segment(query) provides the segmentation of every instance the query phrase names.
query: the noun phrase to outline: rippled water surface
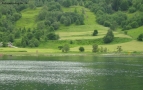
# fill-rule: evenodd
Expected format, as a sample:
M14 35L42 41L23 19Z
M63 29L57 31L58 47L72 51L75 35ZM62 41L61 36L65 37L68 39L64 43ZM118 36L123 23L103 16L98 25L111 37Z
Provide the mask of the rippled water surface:
M93 58L95 57L90 58L78 57L79 60L75 61L76 56L72 62L72 58L70 58L70 60L57 61L61 58L54 58L57 60L52 60L48 59L47 61L34 61L22 60L24 61L16 60L1 60L0 63L0 90L143 90L143 59L141 58ZM91 60L81 61L85 60L86 59L93 59Z

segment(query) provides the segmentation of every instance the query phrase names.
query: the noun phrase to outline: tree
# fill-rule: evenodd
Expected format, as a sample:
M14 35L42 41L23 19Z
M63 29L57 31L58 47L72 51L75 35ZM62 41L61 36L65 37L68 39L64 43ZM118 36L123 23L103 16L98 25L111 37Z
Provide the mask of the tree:
M126 31L125 29L124 34L127 35L128 33L127 29Z
M94 29L93 36L97 36L98 32L99 31L95 30Z
M143 33L139 35L137 39L139 41L143 41Z
M108 30L107 34L103 37L104 44L105 43L109 43L113 41L114 39L114 35L112 31L113 30Z
M70 0L66 0L63 2L63 6L66 7L70 7L71 5L71 1Z
M54 22L52 25L54 29L55 30L59 29L60 23L58 22Z
M63 46L58 46L58 49L61 50L62 50Z
M28 34L27 32L27 37L30 41L33 37L33 34L30 32Z
M98 52L98 46L99 45L95 44L91 47L93 48L92 51L93 52Z
M62 49L62 52L68 52L70 49L69 45L67 44L65 44Z
M7 43L5 42L3 42L3 47L6 47L7 45Z
M47 36L48 39L51 40L58 40L59 39L59 35L57 35L54 33L49 33Z
M85 48L84 50L84 47L79 47L79 51L82 52L84 52Z
M117 46L117 52L121 52L122 50L122 46Z
M10 42L14 42L14 35L12 34L9 35L9 40Z
M128 9L129 5L128 0L121 0L121 5L120 6L121 10L125 11L126 10Z

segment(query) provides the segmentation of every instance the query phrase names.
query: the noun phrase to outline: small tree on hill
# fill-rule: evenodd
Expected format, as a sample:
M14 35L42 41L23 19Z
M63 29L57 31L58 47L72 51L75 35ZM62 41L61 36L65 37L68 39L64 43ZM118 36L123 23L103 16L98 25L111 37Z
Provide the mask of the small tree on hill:
M97 36L98 32L99 31L95 30L94 29L93 36Z
M137 39L139 41L143 41L143 33L139 35Z
M112 42L114 38L114 34L113 34L112 30L108 30L107 34L105 35L103 39L104 43L108 43Z
M91 47L93 47L92 52L98 52L98 46L99 45L95 44Z
M62 49L62 52L68 52L70 49L69 45L65 44Z
M121 52L122 50L122 46L117 46L117 52Z
M79 47L79 51L82 52L84 52L85 48L84 50L84 47Z

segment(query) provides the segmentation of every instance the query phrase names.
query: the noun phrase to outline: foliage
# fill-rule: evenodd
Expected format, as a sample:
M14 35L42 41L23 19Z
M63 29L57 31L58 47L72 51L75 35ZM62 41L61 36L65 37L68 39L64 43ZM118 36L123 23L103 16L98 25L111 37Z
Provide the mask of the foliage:
M139 35L137 39L139 41L143 41L143 33Z
M49 33L47 36L48 40L58 40L59 39L59 35L57 35L54 33Z
M63 46L58 46L59 50L62 50Z
M84 50L84 47L79 47L79 51L82 52L84 52L85 48Z
M114 35L112 31L113 30L108 30L107 34L103 37L104 44L105 43L109 43L113 41L114 39Z
M126 36L128 33L128 31L125 30L124 33Z
M62 52L66 52L67 53L70 49L69 45L67 44L65 44L62 49Z
M92 51L93 52L98 52L98 46L99 45L95 44L91 47L93 48Z
M101 47L97 50L99 50L99 52L104 53L102 52L106 53L107 52L107 48L105 47L106 48Z
M117 46L117 52L119 52L123 51L122 46Z
M94 30L93 34L91 35L96 36L97 36L98 32L97 30Z

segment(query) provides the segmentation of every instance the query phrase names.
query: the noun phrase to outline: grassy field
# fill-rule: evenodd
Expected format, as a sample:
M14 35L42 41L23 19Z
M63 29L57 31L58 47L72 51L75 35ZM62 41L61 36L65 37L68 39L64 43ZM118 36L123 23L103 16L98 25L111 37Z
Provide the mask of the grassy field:
M143 26L135 29L128 30L128 35L132 37L133 39L137 39L138 36L142 33L143 33Z
M19 28L23 28L24 27L28 29L28 28L32 28L36 27L36 17L41 9L41 7L34 9L29 9L29 8L24 10L21 12L22 16L22 18L16 22L16 27Z

